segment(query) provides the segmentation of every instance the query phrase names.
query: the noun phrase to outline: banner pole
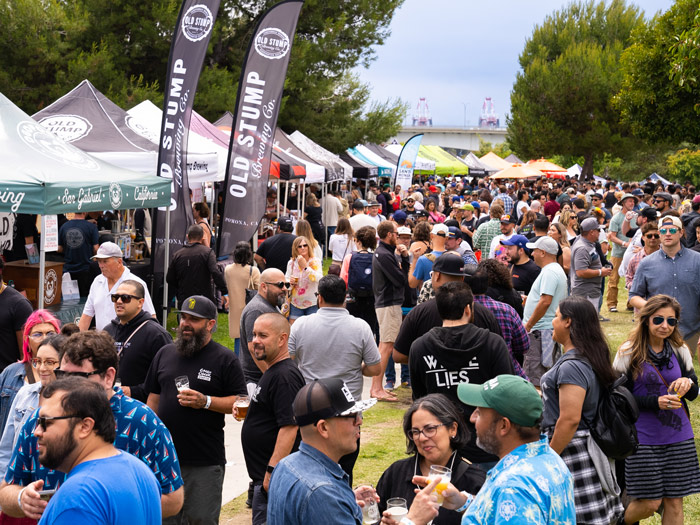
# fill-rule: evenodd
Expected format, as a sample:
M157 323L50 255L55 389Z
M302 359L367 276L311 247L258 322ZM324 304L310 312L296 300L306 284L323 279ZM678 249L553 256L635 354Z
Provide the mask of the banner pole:
M166 277L169 265L170 241L170 206L168 206L165 215L165 235L164 258L163 287L163 313L162 326L167 329L168 303L168 285Z
M45 276L45 243L46 231L45 214L41 214L40 255L40 259L38 291L38 309L43 309L45 297L44 298Z

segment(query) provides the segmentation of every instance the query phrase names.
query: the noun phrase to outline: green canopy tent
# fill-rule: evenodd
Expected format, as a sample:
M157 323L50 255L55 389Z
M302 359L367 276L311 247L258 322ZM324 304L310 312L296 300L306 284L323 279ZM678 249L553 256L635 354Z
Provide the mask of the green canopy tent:
M44 219L46 215L62 213L100 211L111 209L148 208L170 204L170 180L152 175L141 174L117 167L97 159L60 139L31 118L0 93L0 148L3 160L3 175L0 181L0 211L42 215L42 234L45 229ZM43 307L45 251L44 247L45 235L42 235L39 278L39 308Z
M415 174L422 175L430 175L434 174L442 176L455 175L468 175L469 171L469 167L460 159L452 155L438 146L429 146L421 144L419 151L419 155L426 159L434 161L436 166L434 172L430 172L416 171Z

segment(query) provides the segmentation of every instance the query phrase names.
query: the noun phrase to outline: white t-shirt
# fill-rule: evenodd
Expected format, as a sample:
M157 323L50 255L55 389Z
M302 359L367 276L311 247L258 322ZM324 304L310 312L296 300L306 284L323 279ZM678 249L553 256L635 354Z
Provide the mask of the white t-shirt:
M126 280L135 280L143 285L145 292L145 300L142 309L150 314L155 314L155 310L146 284L142 279L130 272L129 268L125 267L123 273L112 288L108 290L107 278L102 274L96 277L91 285L89 293L84 309L83 314L94 317L97 330L102 330L117 316L111 298L111 294L115 293L120 284Z
M343 259L343 254L348 255L358 250L354 242L350 242L351 246L347 246L349 241L347 234L332 234L329 240L329 249L332 254L332 260L337 263L341 263Z
M354 232L357 232L360 228L366 226L370 226L376 229L378 225L377 219L365 214L352 216L349 220Z

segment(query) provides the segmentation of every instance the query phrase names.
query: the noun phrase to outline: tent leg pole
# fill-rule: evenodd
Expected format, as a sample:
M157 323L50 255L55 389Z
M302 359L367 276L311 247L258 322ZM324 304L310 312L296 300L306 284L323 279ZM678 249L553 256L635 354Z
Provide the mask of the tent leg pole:
M288 203L289 185L289 181L285 181L285 188L284 207L286 211L288 208ZM280 181L281 183L281 178Z
M166 208L165 225L165 242L163 282L163 313L162 326L167 329L168 305L168 284L166 278L169 265L170 225L170 205Z
M324 257L328 257L327 247L328 245L328 227L324 220L323 222L324 234ZM327 193L327 184L323 183L322 186L322 201L325 205L325 197Z
M38 309L43 309L44 305L45 269L45 248L46 228L45 215L41 214L41 226L40 249L40 263L39 272L38 295L37 299Z

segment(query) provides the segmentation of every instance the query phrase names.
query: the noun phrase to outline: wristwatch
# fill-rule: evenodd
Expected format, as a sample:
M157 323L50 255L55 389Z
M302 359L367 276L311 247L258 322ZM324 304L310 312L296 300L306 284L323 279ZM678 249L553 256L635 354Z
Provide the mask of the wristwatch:
M271 474L274 470L275 467L268 464L266 467L266 472L270 473Z

